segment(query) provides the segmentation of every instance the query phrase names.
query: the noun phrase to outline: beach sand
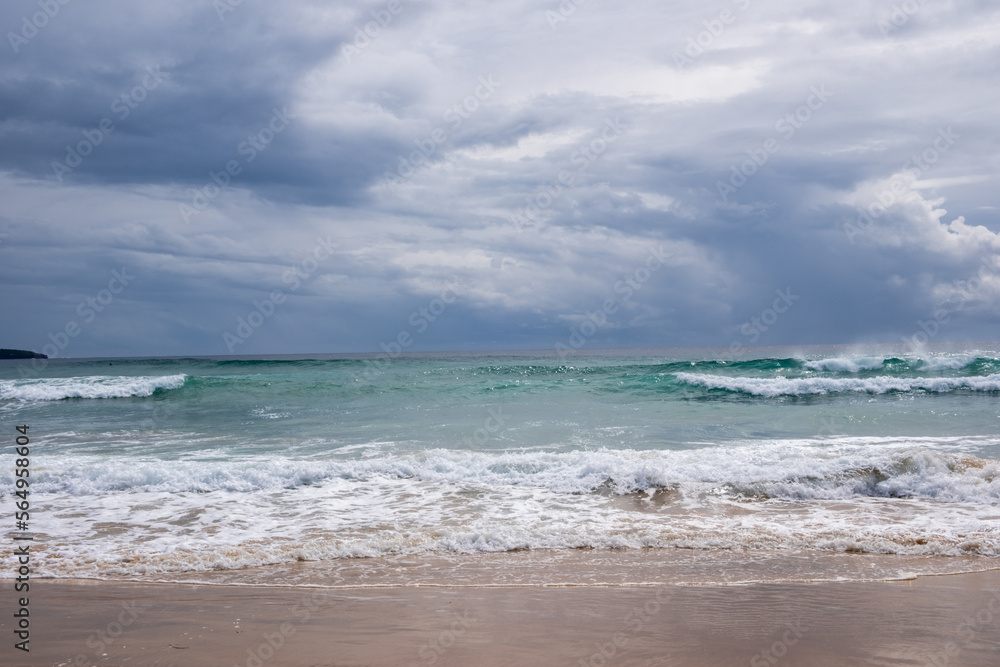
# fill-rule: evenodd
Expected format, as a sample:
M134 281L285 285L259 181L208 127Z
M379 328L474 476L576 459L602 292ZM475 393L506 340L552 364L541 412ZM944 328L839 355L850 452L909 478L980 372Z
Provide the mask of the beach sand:
M740 586L419 588L415 587L319 589L53 580L33 580L30 595L30 654L12 649L13 592L7 595L0 623L3 665L279 666L370 665L978 665L1000 665L1000 570L973 574L921 577L910 581L757 584Z

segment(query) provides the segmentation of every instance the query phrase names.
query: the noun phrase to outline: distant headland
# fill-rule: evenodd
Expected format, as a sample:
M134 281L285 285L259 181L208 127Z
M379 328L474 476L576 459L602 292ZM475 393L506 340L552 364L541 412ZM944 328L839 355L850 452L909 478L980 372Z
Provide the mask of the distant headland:
M47 355L24 350L10 349L0 349L0 360L21 359L48 359Z

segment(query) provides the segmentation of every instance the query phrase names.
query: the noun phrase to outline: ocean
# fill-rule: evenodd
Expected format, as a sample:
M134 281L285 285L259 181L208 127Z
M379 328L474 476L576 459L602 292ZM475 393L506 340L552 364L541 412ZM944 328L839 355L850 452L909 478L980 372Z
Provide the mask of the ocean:
M29 425L33 577L320 586L445 585L634 585L890 579L1000 567L1000 351L988 346L940 347L918 354L893 346L758 348L735 359L726 348L582 351L564 357L548 352L440 353L386 358L325 355L267 358L102 359L0 362L0 509L8 542L14 537L15 425ZM6 549L0 577L13 577L17 567Z

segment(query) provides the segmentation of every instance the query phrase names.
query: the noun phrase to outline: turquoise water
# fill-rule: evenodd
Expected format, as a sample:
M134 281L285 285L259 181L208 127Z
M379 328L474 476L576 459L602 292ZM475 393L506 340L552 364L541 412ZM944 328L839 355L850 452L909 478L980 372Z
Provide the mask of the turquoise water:
M0 364L4 510L12 501L14 424L30 424L35 512L33 526L43 537L42 573L56 576L149 576L350 557L580 548L818 551L994 559L1000 552L1000 353L976 347L914 355L885 347L765 349L756 358L732 359L725 350L658 350L596 352L563 358L550 354L437 355L386 360L351 358L72 360Z

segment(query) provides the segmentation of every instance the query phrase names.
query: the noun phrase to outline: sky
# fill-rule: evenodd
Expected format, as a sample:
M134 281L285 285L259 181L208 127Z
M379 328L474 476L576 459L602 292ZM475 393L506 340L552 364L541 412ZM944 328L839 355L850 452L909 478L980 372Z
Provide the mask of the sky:
M546 349L570 353L612 347L731 346L996 340L1000 315L1000 5L986 0L790 2L768 0L352 1L181 0L141 3L118 0L7 0L0 13L0 345L67 357Z

